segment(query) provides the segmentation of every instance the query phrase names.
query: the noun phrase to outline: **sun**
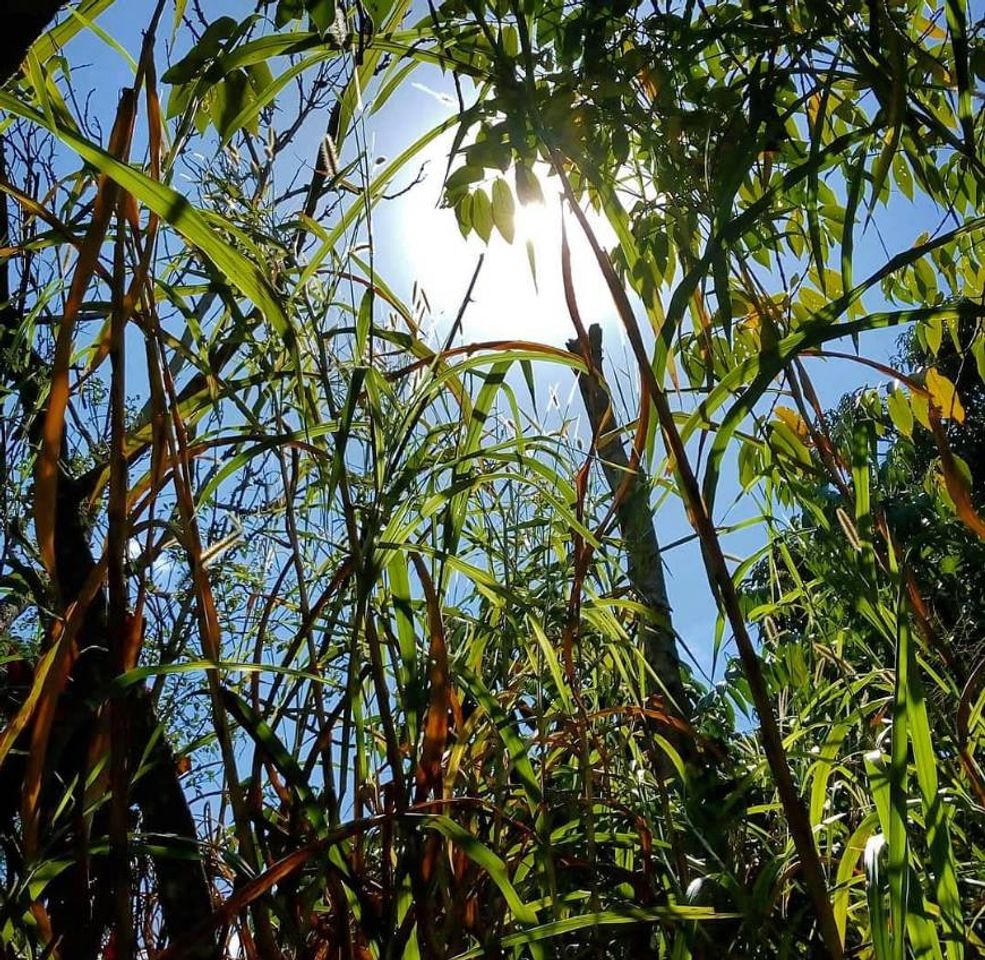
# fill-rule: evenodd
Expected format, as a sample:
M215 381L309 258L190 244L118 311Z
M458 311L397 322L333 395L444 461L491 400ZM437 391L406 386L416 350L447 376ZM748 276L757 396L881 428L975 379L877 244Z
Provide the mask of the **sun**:
M480 256L484 264L463 318L461 336L467 341L514 339L537 341L561 347L574 330L564 297L561 269L562 203L557 182L546 167L535 169L544 197L543 202L514 203L514 240L508 244L495 229L487 245L473 233L464 239L452 210L440 206L442 176L447 161L438 144L432 174L399 201L399 209L386 212L398 215L404 268L409 279L425 291L432 310L432 322L438 335L451 327ZM615 316L611 299L595 259L577 221L568 215L567 228L575 290L583 323L611 324ZM589 220L600 241L609 247L615 236L602 217L592 213ZM515 183L513 170L502 176L511 187Z
M515 242L533 244L536 249L550 247L555 239L560 244L560 231L561 209L558 198L552 197L544 202L532 201L525 204L517 204L514 213L515 230L516 230Z

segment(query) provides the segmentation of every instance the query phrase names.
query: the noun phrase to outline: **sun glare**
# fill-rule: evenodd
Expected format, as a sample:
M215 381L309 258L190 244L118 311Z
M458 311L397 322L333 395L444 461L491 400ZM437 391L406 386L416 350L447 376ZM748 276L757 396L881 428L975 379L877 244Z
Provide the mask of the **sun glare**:
M518 205L515 210L516 242L533 244L537 248L548 246L555 233L560 237L560 201L553 197L547 202L531 202L524 205Z
M561 269L561 201L555 179L547 175L546 169L536 171L544 192L545 202L515 206L515 238L510 245L495 231L487 245L474 235L463 238L452 210L440 207L441 176L446 160L439 150L429 168L433 173L401 201L400 226L408 273L426 293L436 331L447 330L458 311L479 256L485 254L484 265L463 319L462 335L465 340L522 339L560 345L574 333L564 298ZM567 224L575 289L582 322L610 324L614 315L611 300L592 253L576 221L569 216ZM589 218L602 243L609 246L614 241L608 224L594 214ZM507 172L505 179L512 184L514 174Z

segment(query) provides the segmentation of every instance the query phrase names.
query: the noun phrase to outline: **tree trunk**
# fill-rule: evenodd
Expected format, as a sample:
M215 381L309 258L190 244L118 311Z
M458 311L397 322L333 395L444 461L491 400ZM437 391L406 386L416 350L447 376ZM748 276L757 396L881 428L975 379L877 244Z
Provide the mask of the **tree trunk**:
M657 677L661 688L651 692L663 695L669 712L684 720L690 720L692 705L683 683L675 632L673 628L660 547L653 522L646 477L641 466L634 472L614 420L608 389L600 376L579 373L579 387L590 422L598 456L609 488L614 498L630 476L628 488L617 506L616 514L626 550L628 579L641 601L650 610L650 616L641 625L644 655ZM597 372L602 370L602 331L596 323L588 329L592 365ZM582 356L582 343L576 339L567 342L568 350Z
M131 770L144 758L148 767L133 786L132 798L142 812L142 830L184 850L180 856L152 855L165 933L174 940L186 929L205 924L213 912L211 891L197 852L197 829L181 785L171 747L162 735L147 750L159 725L153 704L145 688L128 693L124 702L129 716ZM111 683L116 671L110 652L107 594L102 586L87 609L76 641L80 652L59 703L51 733L40 802L43 822L60 800L64 783L86 782L91 744L99 724L100 705L92 697ZM55 936L61 936L61 955L77 960L99 955L103 932L112 921L106 911L108 878L104 859L90 862L85 850L89 828L83 815L75 817L75 834L67 839L63 853L74 862L50 882L45 892ZM64 610L78 597L96 565L82 511L92 489L91 476L76 479L66 470L63 458L59 465L55 526L56 581L48 592L39 577L33 599L41 610ZM33 371L16 370L3 363L21 320L26 305L12 303L8 260L0 264L0 383L19 393L27 433L36 447L44 414L36 371L45 367L40 357L33 357ZM13 840L24 766L19 755L31 740L29 724L0 772L0 848ZM0 198L0 242L12 244L6 197ZM219 954L214 938L187 955L198 960L209 960ZM0 678L0 703L26 691L29 682L5 690L4 678ZM6 176L4 145L0 137L0 176ZM97 834L105 827L105 817L93 818ZM20 703L3 704L12 714Z

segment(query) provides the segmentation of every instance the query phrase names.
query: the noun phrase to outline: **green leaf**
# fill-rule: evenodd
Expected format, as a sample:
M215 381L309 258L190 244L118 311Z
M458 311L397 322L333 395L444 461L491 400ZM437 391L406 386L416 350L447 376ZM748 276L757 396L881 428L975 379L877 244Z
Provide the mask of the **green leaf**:
M72 9L77 16L67 17L39 37L31 47L31 51L41 63L46 63L54 57L85 27L86 23L93 21L116 1L114 0L84 0Z
M985 337L979 335L974 341L972 345L972 353L975 360L978 373L980 378L985 382Z
M942 342L944 325L942 319L937 316L932 316L918 326L918 330L923 336L928 349L934 356L938 355Z
M501 705L478 677L460 668L458 675L465 688L471 692L480 706L486 711L510 757L510 761L524 787L530 812L534 815L542 799L540 785L530 760L528 748L516 731L514 725Z
M356 341L355 350L357 359L362 363L366 355L367 347L369 343L373 318L374 292L373 288L369 286L364 293L359 306L356 325Z
M324 816L320 807L313 803L313 797L304 774L296 761L270 727L243 698L228 688L223 688L221 694L223 703L229 712L255 743L267 761L272 763L290 787L294 790L309 816L314 816L316 826L324 826Z
M842 272L841 279L842 291L848 291L853 285L853 267L854 229L858 204L861 196L865 172L865 155L861 149L856 153L849 179L848 196L843 227L841 247L841 260Z
M867 897L869 908L869 920L873 950L876 960L890 960L894 955L891 948L891 938L889 924L885 914L884 903L885 874L882 869L883 852L885 847L885 838L881 833L870 838L866 844L864 852L864 866L867 883ZM902 945L902 936L897 935L897 938Z
M300 18L304 10L302 0L279 0L276 10L275 19L275 26L279 28L283 27L294 20Z
M862 856L868 839L879 826L879 818L875 812L870 812L862 821L845 844L844 851L838 866L833 897L833 910L840 937L844 943L848 914L852 879L855 875L858 861Z
M133 73L137 73L138 65L132 56L115 38L87 16L77 7L69 6L67 9L70 16L79 19L84 25L88 29L122 57L128 65Z
M946 17L951 40L958 91L958 111L966 148L970 157L975 154L976 146L974 124L975 117L972 105L972 83L969 72L969 48L967 28L967 0L945 0Z
M174 12L172 22L171 41L173 45L179 27L182 23L187 5L187 0L175 0L174 5Z
M200 212L182 195L170 187L121 162L100 147L66 129L26 106L10 94L0 91L0 108L48 130L99 171L114 180L124 189L170 224L190 243L201 251L228 282L256 304L277 333L292 347L296 342L291 325L278 296L258 266L221 238L208 224Z
M264 62L254 64L250 64L245 68L252 88L254 93L259 96L274 82L273 75L268 64Z
M315 28L323 35L335 24L336 14L336 7L335 0L308 0L307 5L308 13Z
M908 438L912 437L914 422L914 416L906 392L895 386L887 398L887 410L894 425L899 432Z
M811 825L814 829L820 824L823 816L824 805L828 797L828 784L831 772L837 757L848 731L848 724L841 723L833 725L829 734L819 753L819 757L815 765L810 798L810 819Z
M539 180L529 167L521 161L517 163L514 172L517 197L522 206L532 203L544 204L544 197Z
M453 843L473 862L484 869L503 895L515 918L522 923L532 924L537 922L536 912L528 905L523 902L509 878L505 864L500 857L459 825L446 816L427 814L407 814L406 819L412 822L417 821L436 830Z
M236 70L214 87L210 108L213 123L225 143L244 125L240 117L251 118L250 132L256 133L256 114L250 109L256 98L251 84L245 71Z
M485 176L485 171L481 167L465 165L454 171L447 179L445 183L445 187L447 195L452 195L463 190L473 183L483 180Z
M186 55L163 74L162 81L169 84L185 84L196 78L206 64L218 57L222 50L225 42L236 30L238 25L236 19L224 15L209 25L193 48Z
M455 212L458 225L463 238L467 238L473 227L472 218L473 196L467 193L455 204Z
M249 64L247 68L251 73L251 86L255 95L244 100L240 111L227 121L227 131L223 137L223 143L226 143L236 130L243 128L253 129L262 110L273 102L279 93L289 84L316 64L339 56L341 52L331 47L326 47L300 60L275 79L263 82L270 72L266 64ZM252 79L252 71L258 71L258 78L255 84Z
M903 154L898 154L893 161L893 174L897 184L905 196L912 201L914 196L913 189L913 177L908 162Z
M417 678L417 652L414 616L407 557L403 551L395 551L387 567L390 590L391 603L396 624L402 674L401 683L405 688ZM415 743L418 731L417 711L408 711L409 740Z
M492 205L487 194L481 188L472 193L472 206L471 215L472 225L478 235L487 243L490 239L494 223Z
M907 824L908 736L908 714L907 707L912 659L910 650L911 636L906 624L898 621L895 689L892 706L891 752L889 774L889 798L888 867L890 910L892 929L892 957L896 960L903 960L905 953L905 936L908 901L907 882L908 878L909 844Z
M525 246L528 264L534 285L535 292L539 292L537 276L536 259L535 245L532 239L525 240Z
M958 887L957 870L949 834L950 807L940 789L937 761L920 675L920 667L905 618L908 611L900 610L900 637L909 661L906 673L906 710L918 787L920 794L934 883L934 892L940 912L939 926L943 935L949 960L960 960L964 954L965 931L961 899Z
M501 178L497 178L494 182L492 188L492 216L494 224L507 243L512 243L515 231L514 218L515 210L513 196L507 183Z
M484 435L489 426L489 417L513 360L505 359L494 363L485 375L483 384L473 406L464 438L457 452L453 476L456 481L462 481L472 473L474 455L480 449ZM444 523L443 550L447 555L455 555L466 518L468 506L468 488L454 494L449 500Z
M647 923L654 925L671 921L697 921L731 918L732 914L717 912L709 907L673 904L661 907L645 909L633 907L595 912L589 912L545 923L529 929L502 937L499 941L500 946L508 949L534 945L541 940L548 939L588 928ZM475 960L488 955L486 948L478 947L456 955L452 960Z

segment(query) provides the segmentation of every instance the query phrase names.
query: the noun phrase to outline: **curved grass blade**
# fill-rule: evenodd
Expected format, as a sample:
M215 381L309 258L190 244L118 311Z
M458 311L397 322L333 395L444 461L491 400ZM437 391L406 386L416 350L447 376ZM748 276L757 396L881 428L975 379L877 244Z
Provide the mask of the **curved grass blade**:
M295 343L291 324L279 297L259 267L226 242L210 227L201 213L184 196L165 184L154 180L133 167L117 159L108 152L23 104L10 94L0 91L0 108L48 130L85 160L167 222L204 255L228 281L259 308L273 328L290 346Z

